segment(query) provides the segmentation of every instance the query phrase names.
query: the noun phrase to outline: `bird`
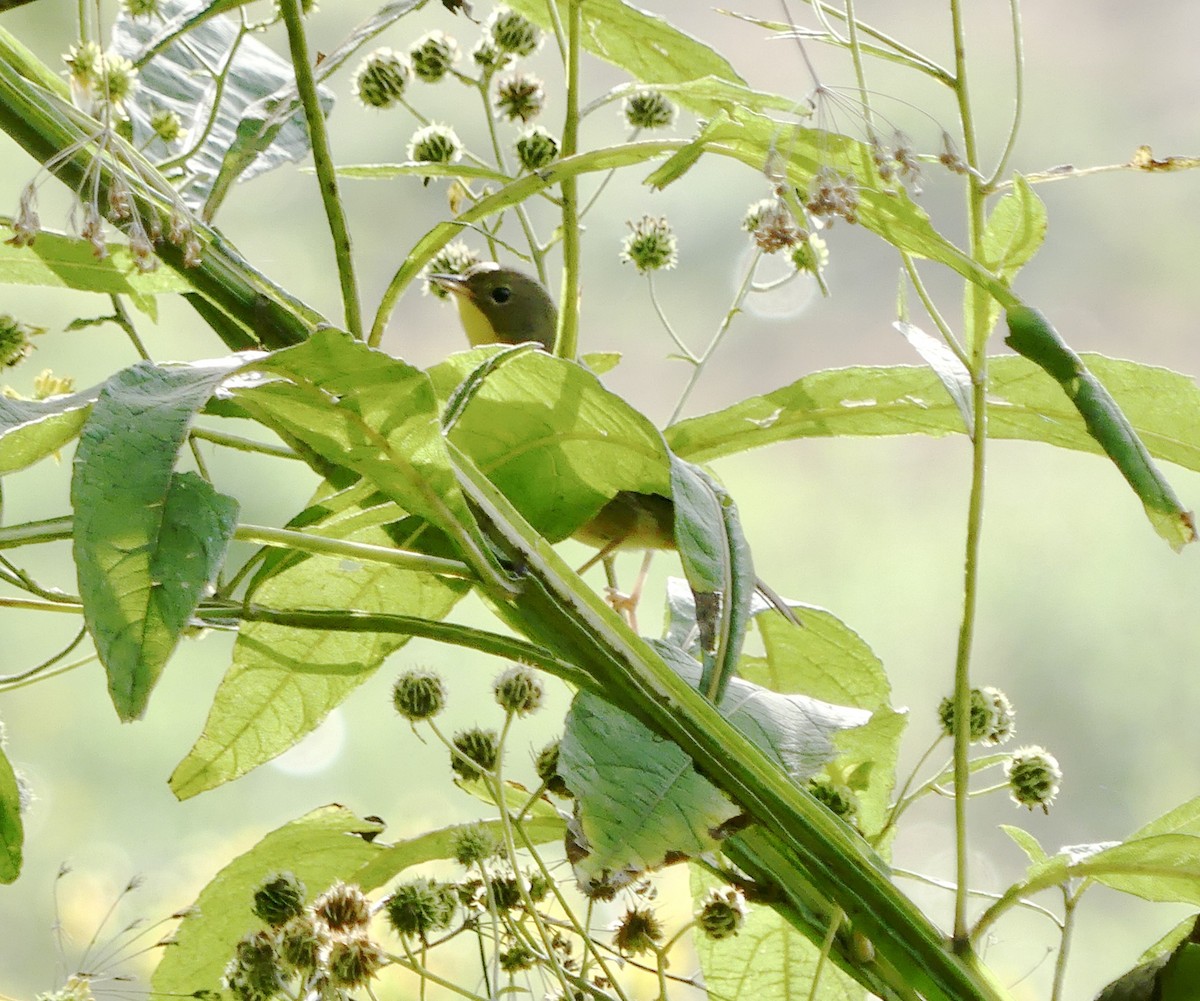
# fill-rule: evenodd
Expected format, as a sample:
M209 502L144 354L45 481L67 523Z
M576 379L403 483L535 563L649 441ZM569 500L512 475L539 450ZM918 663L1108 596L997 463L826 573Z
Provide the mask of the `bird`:
M557 306L542 282L518 269L487 261L473 264L459 274L429 273L428 282L450 294L456 303L462 326L471 345L536 343L547 351L553 351L557 329ZM609 601L622 612L636 631L635 612L653 551L676 549L674 504L670 498L659 494L621 490L603 506L597 514L574 533L573 538L597 549L597 553L578 569L581 574L603 560L609 572ZM629 595L622 595L616 588L609 560L619 549L645 550L646 554L637 582ZM770 604L795 623L795 615L783 600L758 580L758 589Z

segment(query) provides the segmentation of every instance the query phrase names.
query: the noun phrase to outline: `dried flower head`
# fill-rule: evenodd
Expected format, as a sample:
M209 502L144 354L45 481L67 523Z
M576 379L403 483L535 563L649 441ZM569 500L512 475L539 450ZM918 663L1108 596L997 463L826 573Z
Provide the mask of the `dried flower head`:
M417 879L398 886L385 903L385 910L392 927L399 936L423 938L431 932L447 928L453 918L456 906L456 893L453 885L441 884L434 880Z
M632 233L624 239L620 256L622 262L633 263L640 272L675 268L678 258L676 237L665 217L656 218L646 215L636 222L628 222Z
M809 187L808 197L805 206L808 212L814 217L826 220L827 224L832 224L833 217L840 217L851 223L856 223L859 198L857 181L852 174L843 175L829 167L825 167L815 174Z
M310 910L294 917L279 930L278 951L281 959L286 967L305 974L315 971L322 962L330 942L330 932L324 924L315 920Z
M970 693L969 734L969 742L975 743L988 739L996 724L996 707L994 699L979 689L972 689ZM957 728L955 703L953 697L946 697L938 705L938 715L943 731L948 736L954 736Z
M241 1001L262 1001L273 996L284 986L281 962L276 949L276 942L274 932L260 931L248 935L238 942L234 956L225 968L223 980L226 987Z
M366 56L355 71L353 86L353 94L364 106L381 109L388 108L400 101L407 86L411 71L404 57L386 46L374 50Z
M1007 742L1013 735L1015 731L1015 711L1010 700L1004 692L991 686L982 688L982 694L991 701L993 716L992 724L989 730L984 736L984 740L993 744L1001 744Z
M457 162L462 156L462 144L453 129L449 126L433 123L416 131L411 138L407 148L408 159L412 161L446 164Z
M1036 806L1040 806L1046 814L1059 791L1062 773L1056 759L1042 747L1031 745L1014 750L1005 767L1011 797L1018 806L1025 806L1031 810Z
M270 926L279 927L301 914L305 907L306 887L291 871L270 874L254 893L253 908L256 915Z
M496 108L507 120L528 122L543 110L545 102L545 94L542 82L538 77L527 73L516 73L497 82Z
M414 74L424 82L435 83L444 78L454 64L458 62L461 54L457 41L440 30L435 29L422 36L410 48L408 54Z
M750 206L743 220L742 227L751 234L756 244L764 253L772 254L795 246L807 237L807 232L798 225L787 205L779 197L760 200Z
M516 152L522 168L531 172L544 168L556 159L559 153L559 143L543 126L535 125L521 133L516 142Z
M452 768L462 779L467 781L480 777L482 772L490 772L495 768L499 757L499 735L493 730L486 730L476 727L455 734L452 741L456 753L452 753L451 764Z
M393 688L393 705L398 713L413 722L434 718L444 709L447 698L446 690L441 678L434 672L426 670L411 670L399 677Z
M542 31L521 14L505 6L499 5L493 11L485 25L485 32L499 50L517 57L527 57L537 50L542 43L543 37Z
M677 106L656 89L650 88L641 88L628 95L622 103L622 109L627 122L631 127L639 129L652 129L669 127L674 123L677 113Z
M614 944L621 953L627 955L637 955L654 950L665 934L665 928L650 908L634 907L627 910L613 926L614 936Z
M387 953L377 944L362 932L345 935L336 935L331 939L326 962L330 980L334 988L351 989L365 987L387 963Z
M507 67L512 61L512 55L500 49L488 35L479 38L471 50L470 55L473 62L489 75Z
M313 902L313 914L331 931L337 933L357 933L366 927L370 919L370 904L366 897L358 886L336 881Z
M518 716L526 716L536 711L541 706L544 693L544 687L539 677L530 668L518 664L511 667L500 674L493 683L493 691L496 701L507 713Z

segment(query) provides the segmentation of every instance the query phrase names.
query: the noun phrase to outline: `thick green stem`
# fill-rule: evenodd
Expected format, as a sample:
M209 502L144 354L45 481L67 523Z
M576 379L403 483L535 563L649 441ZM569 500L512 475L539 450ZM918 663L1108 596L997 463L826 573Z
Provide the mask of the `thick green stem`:
M560 185L562 223L563 265L558 328L555 350L557 356L574 359L578 352L580 258L578 184L575 174L564 176ZM568 11L566 65L566 112L563 130L562 157L569 157L578 153L578 133L580 116L579 85L579 71L582 23L581 0L570 0Z
M342 297L346 329L357 339L362 339L363 333L361 309L354 271L350 235L338 190L337 180L323 114L309 59L300 0L279 0L279 7L287 29L290 51L299 95L307 124L321 196L333 241Z

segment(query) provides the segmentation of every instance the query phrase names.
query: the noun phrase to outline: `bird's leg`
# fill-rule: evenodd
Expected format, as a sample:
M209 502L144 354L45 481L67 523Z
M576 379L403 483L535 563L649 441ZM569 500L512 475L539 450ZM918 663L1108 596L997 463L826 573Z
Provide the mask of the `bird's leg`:
M636 633L638 632L636 613L653 558L654 550L646 550L644 554L642 564L633 588L629 594L622 594L616 586L615 571L610 580L608 591L608 600L615 610L624 614L631 629ZM606 568L610 562L606 561Z

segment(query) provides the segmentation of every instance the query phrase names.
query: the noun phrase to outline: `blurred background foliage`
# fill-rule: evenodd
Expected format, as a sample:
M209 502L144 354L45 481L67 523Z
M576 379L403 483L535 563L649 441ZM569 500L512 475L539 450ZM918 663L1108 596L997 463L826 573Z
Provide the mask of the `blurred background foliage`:
M241 780L180 805L165 780L200 730L212 692L228 663L231 637L211 635L180 647L143 723L118 725L98 664L0 698L10 756L38 796L27 818L26 865L19 882L0 891L0 993L23 999L61 983L121 888L135 875L145 880L100 939L138 917L153 922L188 904L219 867L274 827L328 801L385 818L392 839L476 815L476 802L451 788L444 752L419 742L394 718L388 687L402 666L431 665L450 682L452 726L490 721L489 683L502 664L415 640L299 750ZM1023 871L1022 856L994 826L1021 823L1047 846L1118 838L1199 791L1194 746L1200 569L1192 552L1177 556L1152 535L1135 498L1105 460L1026 443L998 442L991 448L975 681L1004 688L1017 708L1017 741L1044 743L1063 764L1063 791L1050 816L1026 815L998 796L979 803L973 814L976 884L1000 889ZM716 470L738 501L761 575L787 596L827 607L862 634L885 662L898 704L912 710L906 757L910 764L934 735L936 702L951 689L969 466L968 443L962 439L808 440L722 461ZM1073 347L1198 373L1200 190L1196 176L1114 173L1039 186L1051 222L1044 249L1019 278L1018 291L1047 314ZM1198 154L1200 5L1061 2L1025 9L1027 99L1015 170L1123 162L1144 142L1160 154ZM768 193L766 180L730 163L703 163L682 183L652 194L633 170L615 179L585 231L581 350L625 353L607 383L660 423L668 417L687 374L655 320L640 277L616 258L627 218L664 213L680 235L680 266L655 280L661 301L684 336L704 342L727 308L749 246L738 226L746 205ZM897 258L870 235L840 223L829 235L831 297L760 304L739 319L687 410L697 414L830 366L918 362L894 329ZM250 262L330 316L340 315L335 270L313 175L289 166L235 189L218 222ZM49 328L32 359L3 378L24 393L44 367L89 386L135 357L114 325L62 332L72 318L110 312L102 297L5 286L0 311ZM445 184L405 179L343 182L365 304L372 307L411 243L446 214ZM1066 996L1089 999L1181 915L1101 890L1086 901ZM753 86L805 99L811 85L795 45L688 0L642 3L718 47ZM1006 4L974 4L968 31L973 89L986 149L999 150L1012 108ZM332 81L340 97L329 124L337 163L400 162L414 123L402 112L372 113L352 100L347 72ZM242 500L244 521L280 525L302 505L313 484L306 470L261 476L252 460L213 452L214 475ZM929 152L954 120L947 95L879 64L867 66L880 111ZM1002 925L985 957L1017 997L1045 997L1052 961L1029 943L1053 940L1046 919L1030 915ZM462 346L451 310L412 288L395 314L383 347L423 366ZM896 844L897 865L940 878L952 875L949 800L927 802L909 815ZM944 3L858 0L859 16L949 62ZM71 455L5 479L3 517L8 524L62 513ZM5 612L0 672L11 673L46 658L69 639L78 622ZM74 38L74 4L42 0L4 15L3 23L52 66ZM210 333L181 304L162 301L160 322L141 331L156 359L192 359L220 353ZM414 96L422 111L479 145L483 127L464 90L446 82ZM469 48L477 29L432 3L376 41L399 48L436 26ZM374 5L328 2L307 22L312 49L332 48ZM960 240L958 190L930 169L921 201L943 231ZM12 209L35 166L10 140L0 138L0 206ZM66 546L22 553L41 578L72 586ZM613 105L584 121L583 145L620 141L625 127ZM809 50L827 87L852 84L849 60L814 46ZM555 733L567 696L525 725L531 754ZM61 227L69 200L48 184L42 193L42 221ZM1186 505L1200 502L1200 475L1166 469ZM623 81L610 67L589 62L588 97ZM912 884L911 892L943 922L950 894ZM958 280L930 272L926 277L954 318ZM54 934L54 875L65 861L74 871L59 887L64 936ZM741 0L738 11L778 19L772 0ZM649 594L660 595L673 558L658 558ZM544 53L552 128L557 71ZM643 604L643 630L653 631L653 597ZM829 124L854 133L860 124L846 116ZM154 952L122 970L146 972ZM467 603L462 614L483 622L483 608Z

